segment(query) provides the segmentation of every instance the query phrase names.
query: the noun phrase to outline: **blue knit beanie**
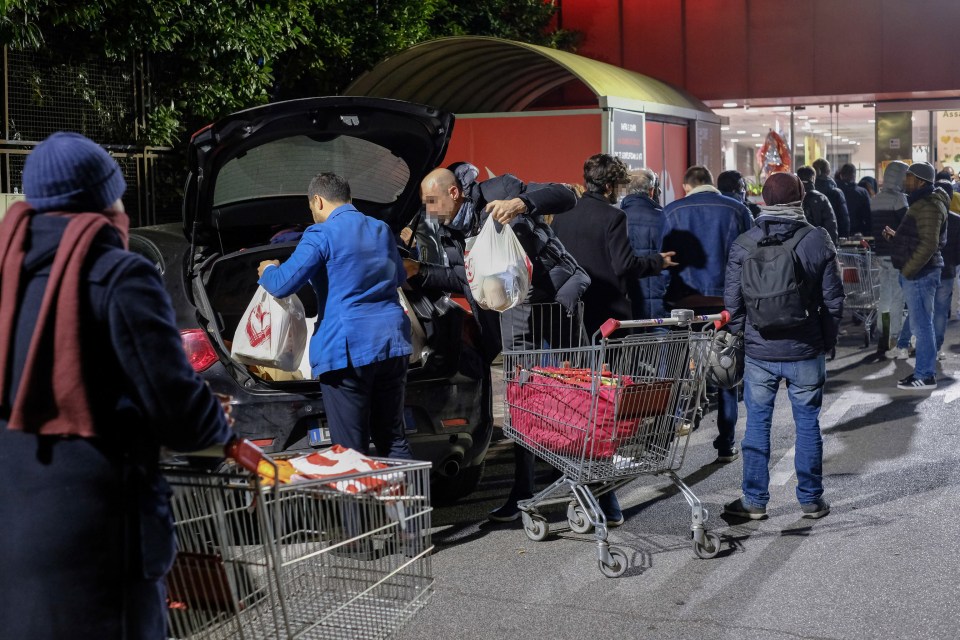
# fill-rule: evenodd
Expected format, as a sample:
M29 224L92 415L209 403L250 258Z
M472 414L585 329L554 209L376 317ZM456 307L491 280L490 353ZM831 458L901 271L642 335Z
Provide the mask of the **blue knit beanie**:
M29 205L38 212L58 211L73 212L101 212L120 198L127 187L118 163L99 145L82 135L68 132L58 132L49 136L32 151L25 162L22 179L25 197Z

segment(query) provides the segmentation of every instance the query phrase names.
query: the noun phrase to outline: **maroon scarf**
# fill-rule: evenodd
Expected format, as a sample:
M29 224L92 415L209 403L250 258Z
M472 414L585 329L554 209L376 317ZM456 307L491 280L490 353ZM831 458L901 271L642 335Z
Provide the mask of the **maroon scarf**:
M84 262L94 239L102 227L113 224L127 248L129 220L124 212L109 211L102 213L50 213L71 218L59 243L42 301L8 424L8 429L44 435L91 437L96 435L82 368L80 306ZM10 381L7 376L11 366L17 310L20 305L20 285L30 221L35 214L24 201L11 206L0 226L0 403L5 397ZM54 348L41 351L54 354L52 359L39 357L40 345L50 345ZM46 390L52 390L53 406L45 406Z

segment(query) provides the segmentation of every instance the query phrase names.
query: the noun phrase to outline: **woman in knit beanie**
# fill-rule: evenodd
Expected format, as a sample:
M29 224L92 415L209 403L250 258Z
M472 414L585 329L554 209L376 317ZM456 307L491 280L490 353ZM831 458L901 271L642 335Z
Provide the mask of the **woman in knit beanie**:
M125 249L128 223L120 199L126 186L117 163L102 147L77 133L56 133L38 145L26 160L23 178L26 201L13 204L0 225L0 515L0 637L11 638L91 640L105 638L167 639L164 578L173 561L174 545L169 488L156 466L161 445L184 452L226 442L232 435L219 403L187 362L164 285L151 262Z

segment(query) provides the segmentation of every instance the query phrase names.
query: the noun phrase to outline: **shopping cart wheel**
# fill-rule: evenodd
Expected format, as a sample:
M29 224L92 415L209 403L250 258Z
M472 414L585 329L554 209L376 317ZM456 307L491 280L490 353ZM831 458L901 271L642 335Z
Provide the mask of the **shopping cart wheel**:
M707 559L715 557L718 553L721 545L719 536L712 532L704 532L705 541L701 544L694 539L693 544L693 548L696 555L702 559Z
M521 515L525 533L530 540L538 542L544 540L549 532L549 528L545 517L539 513L535 512L529 513L523 511Z
M567 515L568 523L572 531L579 534L585 534L593 531L593 526L583 509L575 502L568 504Z
M612 564L607 564L598 558L598 566L602 574L607 577L612 578L621 576L626 570L628 566L628 561L626 553L619 548L611 546L608 550L612 560Z

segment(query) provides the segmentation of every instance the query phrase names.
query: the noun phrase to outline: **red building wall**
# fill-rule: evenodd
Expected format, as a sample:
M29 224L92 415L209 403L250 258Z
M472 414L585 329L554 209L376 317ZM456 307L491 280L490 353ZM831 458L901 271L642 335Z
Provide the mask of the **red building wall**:
M458 161L468 161L480 168L480 180L486 179L492 175L512 174L526 182L552 182L583 183L583 162L590 156L602 151L602 122L600 113L568 115L559 113L555 115L512 117L504 116L485 118L460 118L456 120L443 165Z
M562 0L558 25L583 32L585 39L577 53L634 70L681 87L702 100L865 94L880 99L922 92L960 93L960 72L955 47L960 16L960 5L953 0L809 0L801 3L784 0Z

